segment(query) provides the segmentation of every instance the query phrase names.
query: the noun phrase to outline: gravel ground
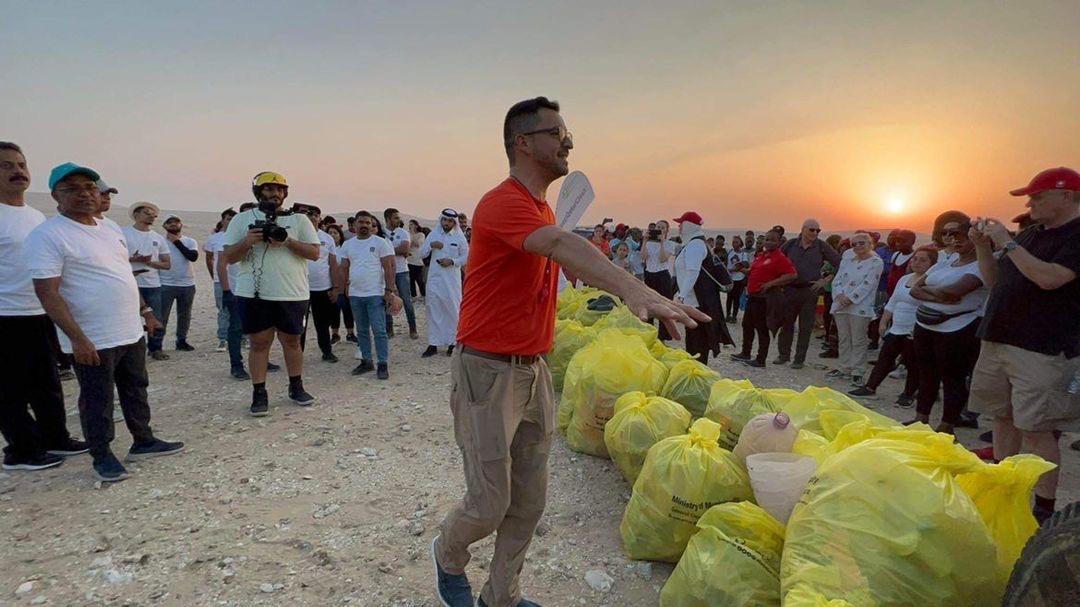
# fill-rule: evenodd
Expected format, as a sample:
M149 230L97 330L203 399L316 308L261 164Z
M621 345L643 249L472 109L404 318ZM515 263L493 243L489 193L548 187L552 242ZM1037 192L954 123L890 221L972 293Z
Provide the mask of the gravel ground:
M398 336L391 340L391 380L351 377L353 345L342 342L335 347L340 363L321 362L311 336L304 381L319 403L306 410L285 400L286 375L270 375L271 416L257 419L246 416L251 384L229 379L227 354L214 352L214 306L210 282L201 271L191 337L196 352L171 352L172 360L149 363L153 425L160 437L187 442L185 453L129 465L131 479L103 487L91 477L88 456L77 456L58 468L35 473L0 473L0 605L174 605L178 606L347 605L418 607L439 605L432 588L430 545L442 516L459 497L464 485L448 406L449 358L419 359L424 343L402 336L403 318L397 318ZM560 436L552 452L548 506L522 575L526 596L545 605L654 605L672 566L630 562L622 553L618 526L631 490L610 461L572 453ZM758 371L727 361L726 355L711 365L730 378L748 377L760 386L798 388L829 384L817 364L799 371L773 366ZM902 382L887 379L878 399L864 402L897 419L908 419L913 412L892 406ZM1061 503L1080 498L1076 451L1067 451ZM469 573L476 588L483 582L493 540L474 545ZM130 436L119 423L113 449L122 456L130 444ZM69 410L76 403L77 385L67 381L65 388ZM963 442L978 447L977 430L959 430ZM71 415L68 426L79 436L77 414ZM206 227L194 233L202 243Z

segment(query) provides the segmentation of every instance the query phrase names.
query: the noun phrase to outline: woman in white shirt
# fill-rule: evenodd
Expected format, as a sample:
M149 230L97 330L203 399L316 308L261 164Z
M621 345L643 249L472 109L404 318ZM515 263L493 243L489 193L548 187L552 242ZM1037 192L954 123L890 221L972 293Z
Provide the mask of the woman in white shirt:
M673 283L670 269L676 249L675 243L667 239L669 227L666 221L661 220L655 224L656 228L650 228L647 238L642 247L642 259L644 263L644 280L645 284L661 295L667 298L673 297ZM672 338L663 323L659 323L658 338L664 342Z
M831 310L838 330L839 367L828 373L827 377L842 378L850 376L856 385L860 384L868 354L868 325L875 316L874 304L877 288L883 269L883 262L873 249L870 235L866 233L857 233L850 238L853 253L843 258L832 286L833 302Z
M910 296L911 284L921 279L924 275L937 261L938 251L931 247L921 247L912 254L908 266L910 272L899 279L881 317L881 326L885 331L877 361L864 385L848 392L852 396L862 397L875 396L877 388L893 369L899 356L907 368L905 387L896 404L904 408L911 407L918 387L919 367L914 352L913 332L916 319L916 309L919 302Z
M943 394L943 415L936 431L950 433L961 420L961 413L968 400L967 378L979 357L980 343L976 334L981 311L989 292L979 270L974 245L967 236L971 220L961 212L951 211L943 215L941 234L945 246L953 248L955 255L945 261L940 260L924 277L911 283L911 296L920 301L914 332L914 347L920 371L920 378L915 421L927 423L941 385Z
M410 293L413 298L426 296L426 285L424 273L424 264L423 259L419 254L426 238L418 221L414 219L409 221L408 226L410 237L410 248L407 260L410 277Z
M732 250L728 253L727 269L733 283L732 290L728 293L726 305L726 316L728 324L736 324L740 306L740 301L747 284L747 273L753 260L750 252L745 249L741 236L735 235L732 239Z

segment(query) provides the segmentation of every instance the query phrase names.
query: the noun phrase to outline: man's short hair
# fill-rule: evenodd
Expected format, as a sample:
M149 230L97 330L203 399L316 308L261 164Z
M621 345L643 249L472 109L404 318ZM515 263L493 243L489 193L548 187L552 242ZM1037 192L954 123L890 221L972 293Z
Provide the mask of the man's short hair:
M24 153L20 146L12 142L4 141L0 141L0 150L7 150L14 151L25 157Z
M237 211L230 207L220 212L220 217L223 219L228 216L231 217L237 215Z
M239 206L240 212L255 208L259 205L253 202L245 202Z
M394 214L400 212L395 208L391 207L385 209L383 213L384 219L387 220Z
M366 210L359 210L354 216L354 220L363 217L367 217L373 219L377 219L373 214Z
M348 216L346 221L349 226L355 222L355 216Z
M539 110L544 109L549 109L559 113L560 107L557 101L553 101L541 96L518 102L509 109L505 117L503 130L504 144L510 165L513 166L515 162L514 150L516 137L535 128L539 121Z

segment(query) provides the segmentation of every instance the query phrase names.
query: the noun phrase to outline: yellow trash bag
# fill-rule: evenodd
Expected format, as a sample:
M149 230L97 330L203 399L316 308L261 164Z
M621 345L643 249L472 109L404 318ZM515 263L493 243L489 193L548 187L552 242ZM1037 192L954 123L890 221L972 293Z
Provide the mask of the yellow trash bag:
M620 526L624 550L630 558L676 563L682 554L700 516L713 505L734 501L753 501L753 496L746 470L735 462L730 452L716 444L723 428L710 420L702 418L694 422L687 434L664 439L649 449L640 474L635 483Z
M687 433L692 418L688 410L677 402L658 396L646 396L645 392L636 391L622 395L614 404L614 414L604 427L604 442L611 458L622 472L627 481L633 484L639 474L649 448L662 439Z
M779 571L784 538L784 526L759 506L744 501L716 505L705 512L696 524L698 530L691 538L683 555L660 593L660 607L709 607L780 606L780 588Z
M820 434L831 439L822 427L819 418L822 411L846 411L858 414L870 420L873 425L883 427L900 427L899 423L891 418L868 409L846 395L827 387L810 386L783 403L782 409L799 428Z
M598 320L594 326L598 330L613 328L623 329L626 333L634 333L640 335L647 346L652 346L657 340L658 331L656 327L639 319L626 305L618 305L610 312Z
M557 319L573 319L577 311L581 306L584 299L582 290L570 287L559 293L556 306Z
M732 431L738 434L749 420L762 413L775 413L780 411L783 404L799 393L788 389L761 389L753 387L732 390L730 386L717 383L711 393L704 416L716 422L729 424Z
M576 451L602 457L609 457L604 442L604 426L614 413L614 402L624 394L633 390L657 394L667 377L667 368L653 359L640 338L626 335L615 329L602 330L593 342L574 355L568 368L560 410L560 419L564 416L562 407L573 407L566 431L568 445Z
M709 400L712 384L722 379L720 375L705 365L695 360L687 360L678 363L671 367L668 379L661 392L662 396L673 400L685 406L692 414L696 418L703 416Z
M1006 584L1024 547L1039 526L1032 513L1030 502L1034 487L1041 475L1054 469L1055 465L1035 455L1022 454L1007 458L998 464L987 464L975 471L957 476L956 482L972 499L989 529L997 545L998 567L1002 582Z
M793 453L813 457L820 465L829 457L852 446L873 438L888 438L918 442L943 440L938 438L929 438L936 432L925 423L917 423L907 426L882 427L861 413L839 410L825 410L820 412L819 420L823 436L816 433L801 429L792 448Z
M585 326L575 320L560 320L556 322L553 348L546 359L551 373L554 389L562 391L567 367L571 359L576 352L593 341L597 333L593 328Z
M922 607L999 605L1004 588L992 564L997 556L994 542L973 501L954 479L955 475L974 471L985 464L946 434L919 432L900 438L873 438L845 449L826 459L808 485L788 522L781 566L782 595L785 607L819 604L812 601L841 599L859 607L915 605Z

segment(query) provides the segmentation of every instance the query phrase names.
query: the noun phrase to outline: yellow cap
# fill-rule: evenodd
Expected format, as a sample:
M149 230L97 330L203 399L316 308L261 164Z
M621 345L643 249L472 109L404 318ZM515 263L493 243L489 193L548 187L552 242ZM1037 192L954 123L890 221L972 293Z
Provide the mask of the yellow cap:
M285 177L281 174L269 171L265 171L258 174L254 177L252 186L254 188L258 188L264 185L273 184L289 187Z

